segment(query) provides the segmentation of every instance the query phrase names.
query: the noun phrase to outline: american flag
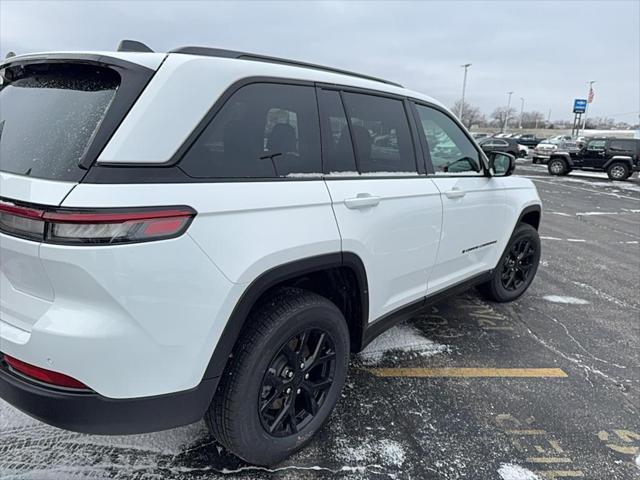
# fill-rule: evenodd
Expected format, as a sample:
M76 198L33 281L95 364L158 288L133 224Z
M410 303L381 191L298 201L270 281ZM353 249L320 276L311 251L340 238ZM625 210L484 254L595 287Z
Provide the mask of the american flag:
M592 103L594 98L594 91L592 86L591 85L589 90L588 97L588 103Z

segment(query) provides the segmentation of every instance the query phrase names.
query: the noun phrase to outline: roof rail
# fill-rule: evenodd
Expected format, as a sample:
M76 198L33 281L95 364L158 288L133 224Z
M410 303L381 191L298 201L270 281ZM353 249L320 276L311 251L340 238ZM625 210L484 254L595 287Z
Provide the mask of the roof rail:
M177 48L168 53L177 53L204 56L238 59L280 64L320 70L335 73L351 76L383 83L403 88L403 86L397 83L372 76L353 72L336 68L304 62L288 59L238 51L215 48L191 46Z
M149 52L153 53L153 50L145 44L141 42L133 40L129 40L125 39L120 42L117 49L118 52Z

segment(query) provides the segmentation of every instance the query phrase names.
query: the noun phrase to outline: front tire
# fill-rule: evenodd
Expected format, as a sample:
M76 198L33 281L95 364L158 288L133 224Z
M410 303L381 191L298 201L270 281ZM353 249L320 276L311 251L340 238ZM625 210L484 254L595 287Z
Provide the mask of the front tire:
M608 176L611 180L626 180L631 174L629 167L625 163L619 162L615 162L608 166L606 171Z
M510 302L521 296L528 288L536 275L541 255L541 243L537 230L529 224L520 224L514 232L498 264L492 274L491 280L478 287L482 294L489 299L498 302Z
M349 354L349 332L342 312L330 301L314 293L294 288L280 290L251 314L230 359L211 405L205 416L206 423L214 437L228 450L250 463L268 466L279 462L307 444L328 418L339 397L345 381Z
M560 176L565 175L570 171L565 160L555 158L557 159L550 159L548 163L548 172L552 175Z

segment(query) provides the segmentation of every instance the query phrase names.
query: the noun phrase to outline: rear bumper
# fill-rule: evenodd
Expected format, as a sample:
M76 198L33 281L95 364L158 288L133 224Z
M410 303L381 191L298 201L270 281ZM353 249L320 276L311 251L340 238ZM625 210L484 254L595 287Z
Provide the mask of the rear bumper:
M30 416L55 427L82 433L111 435L144 433L169 429L199 421L207 410L217 386L219 378L212 378L204 380L195 388L185 391L151 397L128 399L111 399L92 392L84 392L78 393L44 386L31 382L12 372L4 361L0 359L0 398Z

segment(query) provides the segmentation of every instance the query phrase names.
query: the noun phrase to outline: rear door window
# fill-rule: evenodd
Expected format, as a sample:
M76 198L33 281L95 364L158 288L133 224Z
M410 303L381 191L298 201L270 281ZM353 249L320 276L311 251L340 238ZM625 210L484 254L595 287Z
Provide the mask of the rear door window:
M339 92L320 89L318 95L320 113L322 137L322 150L325 167L325 171L330 174L335 173L352 173L354 176L358 174L355 162L354 152L348 123Z
M0 171L50 180L79 181L86 172L78 166L87 150L115 96L120 83L120 75L112 69L84 64L36 64L26 67L13 79L4 79L0 92Z
M198 178L254 178L303 177L322 174L318 112L315 89L309 86L256 83L243 87L233 94L187 152L179 165L188 175Z
M391 175L406 174L412 175L417 174L417 168L413 142L403 102L399 100L371 95L351 93L344 93L345 106L349 117L351 133L355 143L358 167L362 174L373 173L382 174L387 173Z
M587 146L587 150L589 151L596 152L601 152L605 150L606 140L590 140Z

